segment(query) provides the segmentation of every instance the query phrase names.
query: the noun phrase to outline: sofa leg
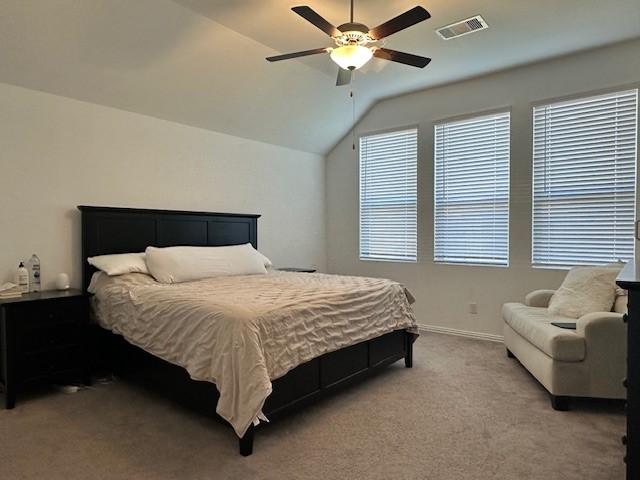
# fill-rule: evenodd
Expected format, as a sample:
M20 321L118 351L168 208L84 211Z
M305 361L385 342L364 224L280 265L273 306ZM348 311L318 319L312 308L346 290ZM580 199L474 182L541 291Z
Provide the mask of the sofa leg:
M569 397L565 396L557 396L551 394L550 396L551 404L552 408L557 411L569 411Z
M506 353L508 358L515 358L515 355L508 349L506 349Z

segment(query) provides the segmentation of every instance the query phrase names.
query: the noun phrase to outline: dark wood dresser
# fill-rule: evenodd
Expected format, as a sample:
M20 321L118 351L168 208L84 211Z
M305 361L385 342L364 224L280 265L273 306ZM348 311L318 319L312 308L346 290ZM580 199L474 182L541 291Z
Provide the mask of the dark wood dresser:
M626 446L627 451L625 457L627 473L627 480L640 480L640 474L640 269L640 265L636 269L635 262L631 261L625 267L617 278L617 285L629 291L628 312L624 317L628 327L628 343L627 376L623 381L627 391L627 403L626 407L627 417L627 433L622 437L622 441Z
M29 384L47 382L88 382L90 377L86 337L89 320L89 310L88 297L78 290L46 291L26 294L18 298L0 300L0 382L5 394L5 405L7 409L14 408L18 391Z

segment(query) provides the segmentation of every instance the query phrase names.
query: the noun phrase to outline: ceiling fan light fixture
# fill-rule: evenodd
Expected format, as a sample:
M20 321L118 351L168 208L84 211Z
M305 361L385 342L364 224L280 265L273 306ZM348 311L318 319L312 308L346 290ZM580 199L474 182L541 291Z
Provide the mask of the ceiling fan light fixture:
M367 63L372 58L373 54L372 49L361 45L345 45L332 49L330 55L331 59L339 66L343 69L348 70L354 70L358 69Z
M333 25L317 13L310 6L303 5L292 7L293 11L330 37L335 43L335 48L319 48L272 56L265 59L270 62L274 62L325 53L329 53L332 60L339 66L336 86L348 85L351 81L353 71L362 67L373 57L414 67L423 68L429 64L430 58L386 48L377 43L388 37L430 18L429 12L421 6L417 6L371 29L365 25L354 21L354 0L350 0L350 21L337 27Z

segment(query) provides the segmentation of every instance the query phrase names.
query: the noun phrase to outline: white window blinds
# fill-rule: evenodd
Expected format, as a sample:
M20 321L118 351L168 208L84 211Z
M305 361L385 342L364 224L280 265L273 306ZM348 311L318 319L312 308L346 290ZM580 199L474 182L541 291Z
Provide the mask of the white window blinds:
M509 234L509 171L510 149L510 114L506 112L435 125L435 191L434 214L435 221L434 260L438 262L508 266Z
M535 107L533 114L534 129L533 160L533 236L532 261L534 265L552 266L594 265L634 257L635 188L636 178L637 89Z
M360 258L368 260L416 261L417 253L417 129L411 129L360 137Z

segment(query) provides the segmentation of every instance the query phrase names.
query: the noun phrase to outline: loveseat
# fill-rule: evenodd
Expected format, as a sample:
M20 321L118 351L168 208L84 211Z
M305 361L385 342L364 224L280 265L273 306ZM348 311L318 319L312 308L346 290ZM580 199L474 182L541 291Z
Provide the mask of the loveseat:
M593 397L615 399L622 399L627 396L621 380L626 376L626 340L627 328L622 316L626 311L626 295L617 296L612 311L589 313L575 319L549 314L547 307L555 290L537 290L526 296L525 303L507 303L503 305L504 341L509 356L514 357L543 385L550 394L552 407L557 410L568 410L569 397ZM576 323L576 330L565 329L552 325L551 321Z

